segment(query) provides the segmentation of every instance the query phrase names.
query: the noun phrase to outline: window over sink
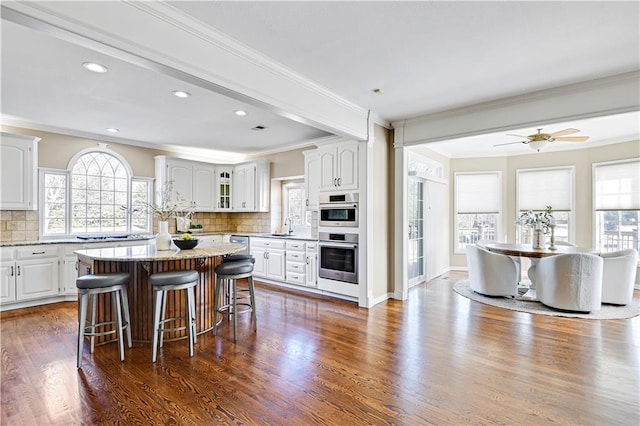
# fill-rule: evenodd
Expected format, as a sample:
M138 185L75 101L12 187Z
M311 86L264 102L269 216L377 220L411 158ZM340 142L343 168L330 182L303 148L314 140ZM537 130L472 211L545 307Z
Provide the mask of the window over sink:
M42 236L55 236L89 234L140 233L151 231L152 219L147 208L152 196L152 178L133 177L130 166L122 156L101 146L78 152L71 160L66 170L52 169L39 169L40 227Z

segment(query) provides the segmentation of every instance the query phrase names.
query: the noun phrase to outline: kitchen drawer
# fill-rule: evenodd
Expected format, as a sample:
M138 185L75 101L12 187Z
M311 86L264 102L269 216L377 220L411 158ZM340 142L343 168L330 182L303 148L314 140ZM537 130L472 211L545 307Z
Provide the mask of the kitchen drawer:
M285 241L281 240L273 239L266 239L250 238L250 247L260 247L278 249L285 249Z
M307 242L306 245L306 251L315 253L317 250L317 243L315 242Z
M305 253L303 252L294 252L287 250L286 255L287 261L305 262Z
M305 263L291 262L287 262L287 271L295 272L297 273L304 274L305 270Z
M58 246L54 245L48 246L29 246L25 247L17 248L16 252L17 254L16 258L20 260L27 259L34 259L52 257L59 257L59 250Z
M286 241L286 250L293 250L304 251L305 249L305 244L304 242L294 241Z
M286 280L289 282L302 285L305 285L305 278L304 274L295 273L291 273L287 272Z

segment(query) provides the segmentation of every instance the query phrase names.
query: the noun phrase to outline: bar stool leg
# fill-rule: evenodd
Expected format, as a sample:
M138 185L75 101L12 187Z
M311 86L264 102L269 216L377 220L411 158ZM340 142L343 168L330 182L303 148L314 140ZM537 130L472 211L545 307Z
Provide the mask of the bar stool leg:
M95 332L95 322L97 306L97 293L96 295L95 293L90 295L92 304L91 313L91 333ZM95 336L91 335L90 338L90 353L93 354L94 352L95 344L94 346L95 340Z
M164 325L166 309L166 305L167 291L162 291L161 294L162 294L161 311L161 319L160 323L162 332L161 330L159 337L159 347L163 347L164 337Z
M253 276L249 276L248 279L250 294L251 312L253 323L254 331L257 331L257 320L256 309L255 294L255 290Z
M237 341L237 281L236 279L232 279L230 280L232 288L233 308L233 323L234 343L238 342Z
M86 319L88 300L89 295L81 292L80 299L79 327L78 333L78 337L77 368L80 369L82 365L82 361L84 342L84 336Z
M113 309L115 309L116 317L116 321L118 345L120 354L120 360L124 362L124 338L123 334L122 313L122 307L120 302L120 298L117 291L113 291L112 294Z
M130 318L128 298L127 291L126 287L122 289L121 288L120 292L122 299L122 304L124 316L124 320L126 323L127 341L129 349L132 347L131 328L131 323Z
M190 306L191 308L189 314L190 321L190 325L193 330L193 339L194 343L197 343L196 324L196 320L195 297L195 291L193 287L187 288L187 294L191 299Z
M160 319L161 311L160 313L161 304L161 300L162 296L159 291L154 291L154 314L153 327L154 327L152 347L152 362L156 362L157 356L159 327L161 327L160 323Z
M214 304L213 335L216 336L217 332L217 328L218 322L217 322L219 303L220 299L220 295L222 288L222 279L218 276L216 280L216 285L214 295Z
M186 288L186 293L185 320L187 330L187 335L189 342L189 356L192 357L194 353L194 341L195 331L193 325L194 318L192 317L193 295L192 288Z

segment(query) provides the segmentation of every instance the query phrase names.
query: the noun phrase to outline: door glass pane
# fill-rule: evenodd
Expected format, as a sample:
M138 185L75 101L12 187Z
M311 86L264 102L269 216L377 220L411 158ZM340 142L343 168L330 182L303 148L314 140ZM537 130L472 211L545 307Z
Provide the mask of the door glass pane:
M408 184L408 210L407 208L409 231L408 260L408 277L410 281L418 279L424 275L424 215L424 182L416 178L410 178Z

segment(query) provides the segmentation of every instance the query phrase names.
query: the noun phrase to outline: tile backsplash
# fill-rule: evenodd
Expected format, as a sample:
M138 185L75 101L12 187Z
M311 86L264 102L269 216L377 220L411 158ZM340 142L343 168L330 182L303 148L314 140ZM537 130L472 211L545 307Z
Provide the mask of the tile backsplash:
M30 211L4 210L0 212L0 241L29 241L38 240L39 230L39 219L37 211Z
M196 213L192 219L192 224L202 224L205 232L239 233L243 232L254 233L264 233L271 232L271 222L270 213ZM35 241L39 239L39 219L37 211L22 211L2 210L0 214L0 242ZM169 232L176 233L176 220L172 218L169 222ZM154 225L154 233L157 233L157 221Z

